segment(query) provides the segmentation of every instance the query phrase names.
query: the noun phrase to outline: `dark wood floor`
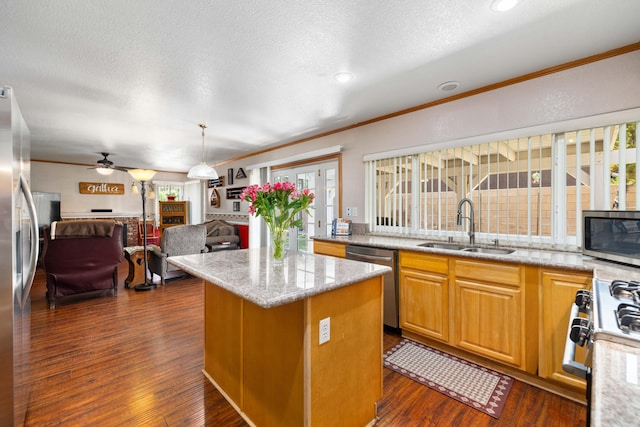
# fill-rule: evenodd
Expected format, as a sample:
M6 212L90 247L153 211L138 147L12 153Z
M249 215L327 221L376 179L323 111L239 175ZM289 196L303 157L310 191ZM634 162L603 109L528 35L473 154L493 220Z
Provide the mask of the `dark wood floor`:
M168 280L167 285L150 292L136 292L122 287L128 269L123 262L120 272L120 289L117 297L105 296L69 300L50 310L45 299L44 275L38 272L32 293L32 304L30 322L30 339L25 341L23 350L28 354L28 363L23 366L22 390L29 390L29 401L26 410L26 426L242 426L247 425L202 374L203 356L203 286L199 280L187 277ZM581 426L585 424L586 411L583 406L517 381L514 385L501 417L496 420L385 368L384 373L384 397L379 403L379 426ZM399 336L385 332L384 345L387 350L400 340Z

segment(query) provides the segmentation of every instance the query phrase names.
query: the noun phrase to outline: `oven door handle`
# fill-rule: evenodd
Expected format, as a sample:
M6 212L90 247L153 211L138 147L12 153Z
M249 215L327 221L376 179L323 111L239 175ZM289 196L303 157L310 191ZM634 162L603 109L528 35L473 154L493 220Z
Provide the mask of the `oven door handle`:
M576 304L572 304L571 312L569 322L565 344L563 360L562 361L562 367L564 371L568 373L583 379L586 379L588 371L588 367L586 365L576 362L575 359L576 348L577 344L570 339L571 325L573 319L577 318L579 313L579 308Z

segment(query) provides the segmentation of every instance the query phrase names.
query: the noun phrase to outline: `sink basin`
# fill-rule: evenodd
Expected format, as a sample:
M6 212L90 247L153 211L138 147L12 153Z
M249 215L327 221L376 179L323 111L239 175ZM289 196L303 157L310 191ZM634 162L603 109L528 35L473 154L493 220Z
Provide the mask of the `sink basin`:
M428 242L419 244L417 246L438 249L457 250L461 250L465 248L467 246L456 244L441 243L435 242Z
M463 251L470 252L489 254L502 255L507 255L516 251L514 249L498 248L471 247L467 247L462 249Z

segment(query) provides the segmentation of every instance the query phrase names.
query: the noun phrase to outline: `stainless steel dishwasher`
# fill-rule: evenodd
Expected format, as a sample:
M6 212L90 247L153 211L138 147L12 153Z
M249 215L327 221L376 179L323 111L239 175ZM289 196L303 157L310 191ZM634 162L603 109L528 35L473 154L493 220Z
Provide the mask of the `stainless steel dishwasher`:
M347 245L346 250L346 258L348 259L372 263L391 267L393 269L384 275L384 314L383 316L384 324L393 328L399 328L398 307L398 291L396 266L397 264L397 251L372 247L353 245Z

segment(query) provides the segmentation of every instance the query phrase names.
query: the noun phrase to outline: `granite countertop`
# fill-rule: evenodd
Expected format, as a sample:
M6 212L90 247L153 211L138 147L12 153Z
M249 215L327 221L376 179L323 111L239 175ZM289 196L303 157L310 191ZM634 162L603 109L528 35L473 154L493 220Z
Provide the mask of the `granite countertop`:
M640 393L640 348L603 340L595 340L593 348L592 391L591 425L595 427L604 426L608 427L637 425L640 421L640 401L637 397Z
M582 271L593 272L594 277L605 280L610 280L623 278L627 280L640 280L640 268L620 264L597 259L577 252L547 250L543 249L512 247L515 251L509 254L495 254L471 252L438 248L422 247L417 245L426 242L448 243L445 241L424 237L388 236L368 234L363 235L341 236L314 236L315 240L401 250L406 250L452 256L491 260L521 264L535 265L552 268L562 268ZM468 246L472 246L463 241L457 241L454 243ZM489 245L475 244L479 247L493 247ZM510 248L506 245L499 248Z
M281 266L276 266L267 248L259 248L169 257L167 261L186 272L210 282L263 308L269 308L285 304L356 283L373 277L380 276L391 269L388 267L328 256L299 252L289 252Z

